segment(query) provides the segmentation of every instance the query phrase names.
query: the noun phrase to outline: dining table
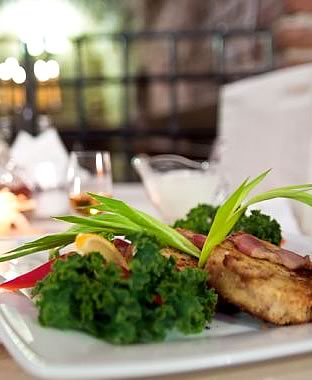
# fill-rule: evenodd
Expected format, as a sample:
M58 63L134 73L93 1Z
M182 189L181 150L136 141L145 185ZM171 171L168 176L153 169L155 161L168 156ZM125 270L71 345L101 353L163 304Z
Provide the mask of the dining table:
M180 373L171 374L154 377L148 377L148 379L174 380L239 380L247 379L258 380L307 380L312 379L312 341L311 344L311 353L297 354L291 354L278 358L270 359L232 366L228 365L224 367L202 370L197 370L195 366L191 371ZM127 202L133 206L141 209L155 216L160 216L150 201L141 183L120 183L114 185L114 196ZM34 380L39 378L25 372L15 361L10 355L6 348L0 343L0 380ZM55 232L64 228L64 224L42 217L33 217L32 223L38 230L46 232ZM63 207L67 207L66 195L64 192L63 197L64 202Z

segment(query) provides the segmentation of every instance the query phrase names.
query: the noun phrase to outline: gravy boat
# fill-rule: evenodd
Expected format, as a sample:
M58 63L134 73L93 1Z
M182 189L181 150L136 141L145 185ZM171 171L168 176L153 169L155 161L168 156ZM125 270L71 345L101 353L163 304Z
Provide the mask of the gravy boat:
M195 207L199 204L204 203L216 205L220 204L224 200L226 193L226 189L225 182L216 169L216 167L207 161L198 162L179 155L168 154L164 154L153 156L149 156L145 154L136 155L132 160L132 164L142 181L150 199L163 218L168 223L173 223L176 219L183 218L191 208Z

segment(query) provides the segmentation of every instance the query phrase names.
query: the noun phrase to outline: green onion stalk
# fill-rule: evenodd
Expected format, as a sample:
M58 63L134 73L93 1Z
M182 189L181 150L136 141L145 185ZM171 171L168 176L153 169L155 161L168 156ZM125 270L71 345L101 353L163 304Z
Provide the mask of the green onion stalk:
M199 259L199 267L204 267L214 247L221 243L231 231L236 223L251 205L264 201L276 198L287 198L301 202L312 207L312 196L310 192L312 188L312 184L294 185L272 189L249 198L250 193L268 174L271 170L267 170L252 180L248 178L232 193L218 209L202 250L201 251L187 239L170 226L120 200L107 197L92 193L88 193L98 204L91 207L101 211L98 215L86 217L78 216L59 216L54 219L66 222L72 225L67 231L42 237L22 245L1 255L0 262L7 261L38 252L54 249L58 250L74 242L77 235L81 233L93 233L98 234L107 233L117 235L130 235L134 233L143 232L154 235L163 246L170 246Z

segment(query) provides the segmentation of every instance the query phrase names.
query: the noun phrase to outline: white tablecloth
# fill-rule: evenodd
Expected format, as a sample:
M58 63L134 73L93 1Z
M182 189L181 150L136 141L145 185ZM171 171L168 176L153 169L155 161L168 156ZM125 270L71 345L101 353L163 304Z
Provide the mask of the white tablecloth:
M73 213L72 212L69 207L68 198L66 192L59 190L54 190L43 193L36 196L37 209L32 218L32 223L38 231L54 232L63 228L65 224L51 220L51 216L66 215ZM157 211L149 200L141 183L118 183L114 185L113 194L115 198L120 199L128 203L132 206L148 213L156 217L160 217Z
M66 193L61 191L57 192L48 192L42 195L41 203L39 205L39 210L33 221L33 225L40 231L54 232L68 226L60 222L53 221L49 216L63 215L71 213ZM134 207L161 219L161 217L149 199L141 183L118 183L114 185L114 197L122 200ZM288 200L282 199L276 199L255 205L253 208L260 209L265 213L273 217L278 220L282 227L283 233L301 234L298 224ZM43 197L45 198L43 202Z

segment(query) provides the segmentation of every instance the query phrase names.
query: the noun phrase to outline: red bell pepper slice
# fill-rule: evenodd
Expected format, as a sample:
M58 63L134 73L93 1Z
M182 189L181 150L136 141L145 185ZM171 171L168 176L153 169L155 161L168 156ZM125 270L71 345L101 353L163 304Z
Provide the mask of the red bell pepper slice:
M52 266L57 259L53 259L28 272L13 279L0 284L0 289L3 289L13 291L26 288L31 288L35 286L37 282L45 278L52 270ZM63 259L68 255L63 255L58 258Z

